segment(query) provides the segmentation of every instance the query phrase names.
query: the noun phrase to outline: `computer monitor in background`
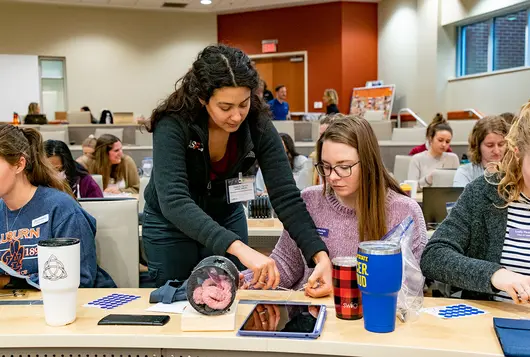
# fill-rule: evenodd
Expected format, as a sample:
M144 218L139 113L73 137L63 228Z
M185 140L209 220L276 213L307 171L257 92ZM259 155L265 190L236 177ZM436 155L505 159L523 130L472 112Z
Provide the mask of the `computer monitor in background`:
M445 219L448 213L447 210L447 203L453 203L457 201L464 189L461 187L425 187L423 190L423 200L422 207L425 221L428 229L435 228Z

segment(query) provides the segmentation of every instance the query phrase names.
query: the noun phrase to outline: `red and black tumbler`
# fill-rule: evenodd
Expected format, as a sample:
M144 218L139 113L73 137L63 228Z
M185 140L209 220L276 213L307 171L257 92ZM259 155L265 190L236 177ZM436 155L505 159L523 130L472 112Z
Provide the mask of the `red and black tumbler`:
M358 287L357 280L357 259L354 257L337 257L332 260L333 270L333 291L336 315L338 318L348 320L354 320L361 319L363 316L361 293Z

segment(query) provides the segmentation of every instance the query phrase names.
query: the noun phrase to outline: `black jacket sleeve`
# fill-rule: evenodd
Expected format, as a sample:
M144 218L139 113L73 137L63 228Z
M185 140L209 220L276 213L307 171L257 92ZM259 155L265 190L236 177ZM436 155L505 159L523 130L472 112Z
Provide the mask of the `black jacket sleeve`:
M186 152L188 144L186 124L183 119L171 117L165 117L158 122L153 136L153 158L155 170L153 176L158 198L158 202L163 216L190 238L196 240L213 251L215 255L224 255L229 246L239 238L235 233L224 228L216 222L197 205L190 195L186 161Z
M315 266L312 258L315 254L321 251L328 252L327 247L318 234L314 223L306 208L305 204L301 197L300 192L296 185L281 139L270 119L261 119L263 123L263 133L260 141L257 146L257 157L273 207L288 233L294 239L301 250L310 268Z

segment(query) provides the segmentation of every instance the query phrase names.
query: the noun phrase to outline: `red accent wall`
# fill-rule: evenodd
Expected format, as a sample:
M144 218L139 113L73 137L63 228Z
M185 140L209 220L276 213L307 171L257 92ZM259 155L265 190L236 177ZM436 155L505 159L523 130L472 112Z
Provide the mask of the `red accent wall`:
M340 95L339 106L342 112L348 112L352 87L364 86L366 80L377 80L377 3L365 3L336 2L331 3L222 15L218 15L218 41L240 48L249 54L261 54L261 41L265 39L278 39L278 52L308 51L308 111L318 111L313 108L313 102L322 100L323 93L326 88L335 88Z
M358 3L344 2L342 5L342 86L341 90L337 89L339 94L340 108L343 113L349 112L350 99L354 87L365 87L366 81L377 80L378 56L378 31L377 4L369 3Z

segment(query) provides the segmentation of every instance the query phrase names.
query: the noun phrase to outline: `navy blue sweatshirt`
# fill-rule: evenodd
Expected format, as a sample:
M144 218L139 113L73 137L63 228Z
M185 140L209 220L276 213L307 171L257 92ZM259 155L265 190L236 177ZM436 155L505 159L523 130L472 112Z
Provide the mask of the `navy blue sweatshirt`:
M112 279L107 273L97 266L95 241L96 227L96 220L80 207L74 199L65 193L51 188L39 186L32 199L20 209L13 211L9 210L4 202L0 199L0 260L20 274L29 276L32 281L38 283L38 264L37 257L38 249L37 245L38 241L56 238L80 238L81 261L80 274L80 287L84 288L99 287L117 287Z

